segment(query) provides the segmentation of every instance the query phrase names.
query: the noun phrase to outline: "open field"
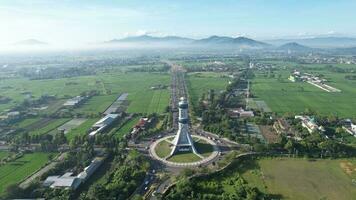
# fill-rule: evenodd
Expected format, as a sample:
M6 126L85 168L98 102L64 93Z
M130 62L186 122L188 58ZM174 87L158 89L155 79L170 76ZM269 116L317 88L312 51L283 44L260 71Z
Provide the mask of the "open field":
M140 116L135 116L137 117L133 117L133 118L126 122L125 123L115 134L116 137L120 138L124 136L125 135L130 132L133 127L138 121L140 118Z
M221 90L224 90L228 83L229 79L224 77L220 77L221 74L209 72L207 73L201 72L203 73L192 73L187 76L187 85L190 98L193 104L197 102L202 95L202 94L206 93L211 89L216 90L214 91L218 94Z
M10 152L4 151L0 151L0 160L8 156L9 154L10 156Z
M54 119L48 122L45 126L38 128L33 129L28 133L31 135L36 135L34 134L41 135L47 133L48 133L53 130L57 128L65 123L71 119L63 118L61 119Z
M12 184L17 183L24 179L40 168L48 161L48 156L51 154L45 153L29 153L31 154L26 154L22 157L14 161L7 163L4 165L0 166L0 196L4 194L6 187Z
M353 199L356 195L356 183L351 182L356 178L356 160L320 160L310 161L303 159L281 158L279 159L263 159L256 161L251 161L243 167L245 171L241 172L243 176L251 186L256 186L262 191L280 196L284 199L335 199L344 200Z
M260 74L257 75L252 84L252 93L256 96L258 100L264 100L268 106L274 112L282 114L285 112L291 112L298 113L302 112L307 108L318 112L325 115L334 114L341 117L352 117L356 115L356 109L352 109L356 107L356 88L356 81L353 81L344 79L345 74L339 73L335 73L323 72L327 78L331 81L329 84L341 90L343 92L331 93L321 90L321 89L307 83L301 82L292 82L288 81L289 71L282 71L277 73L281 73L283 81L281 81L276 78L267 78Z
M14 124L17 128L26 128L31 125L35 123L41 119L39 118L27 118L23 120L18 123Z
M77 113L86 114L98 114L103 112L116 100L117 96L118 95L102 95L100 96L95 96L91 98L77 109L75 109L76 114Z
M0 112L4 111L22 103L24 99L28 98L29 93L36 99L43 95L54 95L59 98L67 98L79 95L86 91L97 90L102 95L93 97L81 107L75 110L77 112L86 114L103 112L116 99L117 95L125 92L129 93L128 98L129 103L128 112L146 113L157 112L162 113L169 102L169 89L159 90L152 90L151 87L159 84L168 86L170 82L170 78L169 74L163 73L143 73L130 72L126 73L118 72L111 73L100 73L94 76L83 76L72 78L68 78L41 80L30 80L23 78L1 79L0 82L1 87L0 90L2 96L11 98L10 102L4 104L0 104ZM61 99L57 104L53 104L52 107L56 108L62 104ZM46 109L41 112L48 112L55 109Z
M73 119L69 121L57 128L59 130L63 130L65 134L66 134L71 130L79 126L87 120L88 119L82 118L76 118L74 119Z
M82 123L78 126L72 129L66 134L66 138L69 140L71 140L77 135L82 135L86 134L89 129L90 129L93 124L99 120L98 118L94 118L92 119L88 119L84 122Z

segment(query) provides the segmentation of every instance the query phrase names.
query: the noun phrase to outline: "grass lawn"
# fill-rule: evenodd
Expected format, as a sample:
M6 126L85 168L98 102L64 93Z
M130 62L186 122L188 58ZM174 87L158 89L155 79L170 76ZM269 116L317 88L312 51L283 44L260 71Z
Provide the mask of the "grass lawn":
M161 142L157 144L155 151L156 151L157 156L161 157L159 158L164 158L168 156L170 154L171 150L170 145L169 147L170 143L169 142L164 140L164 141Z
M207 157L212 154L212 153L214 150L213 146L205 141L203 140L199 140L194 143L195 147L199 154L200 154L205 157Z
M140 116L135 116L137 117L134 117L128 121L126 122L125 123L115 134L116 137L120 138L127 134L132 130L133 126L137 123L140 118Z
M22 157L14 161L6 163L5 165L0 166L0 197L4 194L6 187L12 184L21 182L24 179L40 168L48 161L48 156L51 154L45 153L29 153L31 154L26 154Z
M83 123L75 128L71 129L66 135L68 141L72 140L76 135L82 135L86 134L89 129L90 129L93 124L99 120L98 118L94 118L92 119L88 119Z
M65 123L71 119L65 118L61 118L63 119L55 119L51 121L43 127L36 129L31 130L29 133L31 135L36 135L34 134L41 135L47 133L48 133L53 130L57 128Z
M261 74L258 73L252 84L252 93L260 100L264 100L274 113L275 112L282 114L286 112L298 113L302 112L307 108L318 112L325 115L333 114L342 117L352 117L356 115L356 109L352 109L356 107L356 88L356 81L352 81L344 79L345 74L337 73L331 73L323 71L319 71L322 73L331 81L329 84L341 90L343 92L330 93L304 82L292 82L287 80L290 73L289 71L280 71L276 74L281 74L283 81L280 81L275 78L269 78L265 77Z
M282 158L280 159L263 159L259 160L255 163L250 163L249 170L242 172L243 177L248 181L250 185L256 186L261 190L271 194L275 194L281 196L285 199L336 199L343 200L352 199L356 197L356 184L351 181L356 178L356 160L322 160L310 161L303 159Z
M177 153L173 156L168 159L168 161L181 163L185 163L194 162L202 160L202 159L193 153L191 152L179 152Z

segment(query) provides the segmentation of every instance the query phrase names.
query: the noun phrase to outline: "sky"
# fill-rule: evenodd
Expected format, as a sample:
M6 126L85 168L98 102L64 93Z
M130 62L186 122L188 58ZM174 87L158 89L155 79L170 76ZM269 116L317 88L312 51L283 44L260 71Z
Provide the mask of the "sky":
M237 36L245 36L257 39L266 39L288 37L304 37L318 35L333 35L356 36L356 0L350 0L218 0L117 0L4 0L0 0L0 44L8 44L27 39L36 39L53 44L80 44L95 43L128 36L148 34L159 36L171 35L200 38L212 35Z

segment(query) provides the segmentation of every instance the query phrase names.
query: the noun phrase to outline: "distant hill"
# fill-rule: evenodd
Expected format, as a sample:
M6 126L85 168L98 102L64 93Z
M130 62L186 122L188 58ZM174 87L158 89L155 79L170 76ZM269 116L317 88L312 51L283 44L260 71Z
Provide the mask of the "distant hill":
M237 37L237 38L221 36L213 36L206 38L197 40L189 38L173 36L160 37L156 37L147 35L143 35L141 36L137 36L129 37L121 39L115 39L105 42L107 44L146 44L150 45L161 44L172 44L176 45L195 46L203 46L207 45L212 46L224 46L242 48L263 48L271 46L263 42L256 41L245 37Z
M193 41L193 39L181 37L174 36L158 37L151 36L147 35L144 35L140 36L136 36L128 37L121 39L115 39L105 42L106 43L138 43L143 44L162 43L185 43L183 44L189 43Z
M282 50L289 51L287 50L294 51L308 51L312 49L306 46L302 45L301 45L295 42L290 42L292 43L287 43L278 47L277 49Z
M27 39L29 40L25 40L14 43L14 45L18 45L29 46L33 46L44 45L48 45L48 43L34 39Z
M344 37L314 37L314 38L294 39L286 39L266 40L265 42L278 46L287 43L292 43L294 42L303 45L315 48L333 48L352 47L356 47L356 38Z
M221 36L211 36L211 37L194 41L194 44L205 45L220 45L238 47L245 47L258 48L262 48L269 47L270 45L266 43L257 41L249 38L243 37L237 37L237 38Z

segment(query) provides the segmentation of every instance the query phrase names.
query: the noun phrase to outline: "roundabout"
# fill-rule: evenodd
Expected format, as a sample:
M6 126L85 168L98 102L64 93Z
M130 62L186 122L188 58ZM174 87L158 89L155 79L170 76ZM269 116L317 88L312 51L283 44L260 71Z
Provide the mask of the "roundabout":
M175 136L167 136L162 138L155 141L150 145L149 152L151 157L157 160L166 165L173 167L185 167L200 166L208 163L218 156L219 152L219 149L215 142L207 138L200 136L196 135L192 135L193 141L194 139L194 144L196 149L199 154L197 155L190 151L184 152L180 152L171 156L170 153L172 150L173 146L172 142Z

